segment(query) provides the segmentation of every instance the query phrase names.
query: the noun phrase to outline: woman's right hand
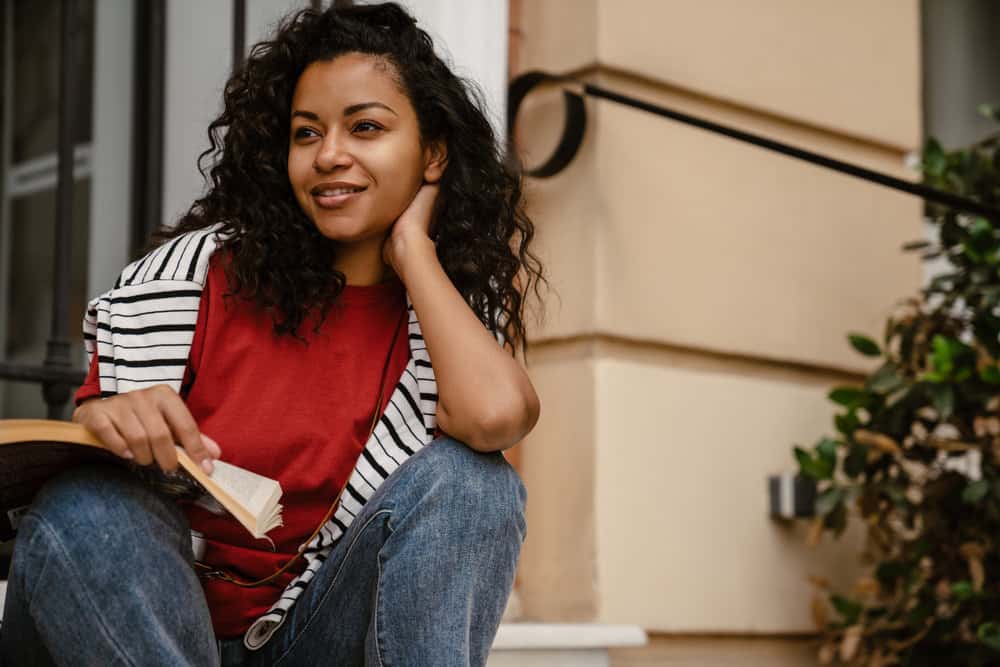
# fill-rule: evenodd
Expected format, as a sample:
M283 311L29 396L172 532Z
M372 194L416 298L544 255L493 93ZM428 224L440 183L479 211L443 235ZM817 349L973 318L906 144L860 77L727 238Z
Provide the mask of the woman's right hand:
M113 453L142 465L149 465L155 461L163 471L172 472L178 468L176 444L184 448L189 457L203 468L210 475L212 471L212 460L221 458L221 450L216 442L200 431L196 422L179 394L168 385L162 384L145 389L128 392L103 399L90 399L81 404L73 413L72 421L83 425L108 446Z

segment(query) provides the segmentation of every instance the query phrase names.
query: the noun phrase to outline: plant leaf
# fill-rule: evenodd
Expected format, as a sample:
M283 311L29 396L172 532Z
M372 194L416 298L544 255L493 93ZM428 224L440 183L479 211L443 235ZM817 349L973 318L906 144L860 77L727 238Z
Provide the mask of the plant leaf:
M853 625L857 622L862 610L862 605L840 595L835 594L830 597L831 603L836 611L844 620L845 624L849 625Z
M988 240L992 240L994 234L994 230L992 225L989 221L982 217L976 217L969 227L969 231L972 236L978 239Z
M880 393L888 393L898 388L905 383L905 379L899 372L899 368L894 364L889 362L884 364L869 377L866 382L867 387L873 392Z
M922 155L923 170L927 176L938 177L943 173L946 167L946 161L943 149L937 140L932 137L926 140L923 148Z
M985 478L969 483L963 490L962 497L963 502L970 504L974 504L979 502L988 494L990 489L989 482Z
M850 343L855 350L866 356L876 357L881 355L881 350L878 344L870 338L861 334L849 334L848 338Z
M815 511L817 515L824 516L833 511L843 500L845 492L842 488L835 487L827 490L818 497L815 503Z
M855 387L841 386L843 387L836 387L828 393L828 398L833 402L848 407L861 407L868 403L868 394L862 389Z
M837 441L828 438L824 438L816 445L816 451L820 459L831 466L831 468L835 467L837 456Z
M954 582L951 587L951 592L954 597L960 601L963 601L973 596L974 594L973 588L971 582L965 580Z
M794 452L797 460L800 466L800 471L804 476L811 477L818 480L829 479L832 475L834 466L820 458L815 458L807 451L799 447L795 447Z
M847 509L844 503L840 503L828 514L823 517L823 525L833 531L835 537L840 537L846 528L847 524Z
M849 437L858 427L860 423L855 413L853 411L845 414L835 415L834 422L836 429L846 437Z
M929 387L932 401L939 414L942 421L947 420L951 415L954 409L955 396L952 385L943 383L929 384Z
M977 630L977 637L981 643L996 651L1000 651L1000 623L992 622L980 624Z
M993 105L985 103L978 106L977 109L978 113L985 117L996 121L1000 121L1000 105Z
M908 577L912 570L912 566L902 562L896 561L882 561L876 568L876 576L884 588L889 589L893 587L897 579Z
M979 371L979 375L980 379L989 384L1000 384L1000 368L998 368L996 364L991 364L981 368Z
M932 342L933 351L932 354L933 367L937 372L946 377L952 372L953 368L952 348L949 344L949 339L938 334L933 337Z
M853 444L850 448L849 452L844 461L843 467L845 474L851 477L856 477L865 471L867 452L868 447L858 444Z

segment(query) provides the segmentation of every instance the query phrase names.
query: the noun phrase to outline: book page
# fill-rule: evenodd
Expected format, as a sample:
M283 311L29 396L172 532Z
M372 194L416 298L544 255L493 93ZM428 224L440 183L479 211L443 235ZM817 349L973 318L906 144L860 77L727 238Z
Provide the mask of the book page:
M266 516L272 508L273 504L281 494L280 485L274 480L216 459L213 463L213 472L209 478L221 487L258 519Z

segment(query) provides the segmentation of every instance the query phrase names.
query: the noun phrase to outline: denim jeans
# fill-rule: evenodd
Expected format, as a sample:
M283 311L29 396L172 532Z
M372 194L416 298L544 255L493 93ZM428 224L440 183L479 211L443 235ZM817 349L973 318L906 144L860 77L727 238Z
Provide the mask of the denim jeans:
M526 532L524 484L500 452L482 454L449 437L440 437L413 455L390 475L361 511L269 641L257 650L246 649L242 638L216 639L203 592L194 570L188 522L178 505L115 465L89 465L64 472L45 484L21 522L13 556L0 637L0 663L14 665L333 665L436 666L484 664L512 588L517 561Z

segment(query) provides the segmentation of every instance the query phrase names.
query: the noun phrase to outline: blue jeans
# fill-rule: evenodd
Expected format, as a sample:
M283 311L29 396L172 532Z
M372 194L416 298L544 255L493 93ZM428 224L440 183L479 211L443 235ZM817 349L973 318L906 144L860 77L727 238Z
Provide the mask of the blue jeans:
M500 452L482 454L449 437L440 437L410 457L381 486L359 514L269 641L257 651L245 648L242 637L218 640L214 635L204 594L194 570L188 522L177 504L115 465L92 465L69 470L47 482L20 523L11 569L0 637L0 663L14 665L400 665L484 665L510 593L525 532L525 486Z

